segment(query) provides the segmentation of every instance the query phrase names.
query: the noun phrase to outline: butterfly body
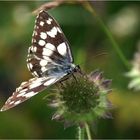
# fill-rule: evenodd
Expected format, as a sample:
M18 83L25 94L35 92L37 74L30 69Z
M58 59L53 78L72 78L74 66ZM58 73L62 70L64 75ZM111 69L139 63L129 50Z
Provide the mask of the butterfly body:
M70 48L68 42L59 25L55 20L54 18L50 16L47 12L42 10L42 12L41 10L36 18L35 25L32 37L32 44L29 48L28 50L27 61L27 66L29 70L34 77L34 78L30 79L29 81L23 82L21 84L12 95L13 96L9 97L5 104L0 111L4 111L9 109L23 102L28 99L37 94L41 91L45 89L49 86L52 85L57 82L61 81L75 72L79 70L79 67L77 66L73 63L73 59Z

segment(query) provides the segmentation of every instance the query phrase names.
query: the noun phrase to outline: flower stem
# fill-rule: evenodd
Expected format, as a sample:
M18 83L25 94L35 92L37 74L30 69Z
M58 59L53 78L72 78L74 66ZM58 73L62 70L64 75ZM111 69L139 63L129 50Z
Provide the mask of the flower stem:
M86 122L85 125L85 127L87 135L87 139L90 140L92 140L90 131L89 126Z
M80 127L78 127L78 140L83 140L84 138L85 129Z
M88 11L92 13L92 14L96 19L99 24L106 34L112 46L115 50L119 56L124 65L129 69L130 69L130 64L129 63L120 49L119 45L117 43L114 39L111 33L108 28L97 14L94 8L93 9L93 5L92 7L89 2L85 2L84 5L84 6Z

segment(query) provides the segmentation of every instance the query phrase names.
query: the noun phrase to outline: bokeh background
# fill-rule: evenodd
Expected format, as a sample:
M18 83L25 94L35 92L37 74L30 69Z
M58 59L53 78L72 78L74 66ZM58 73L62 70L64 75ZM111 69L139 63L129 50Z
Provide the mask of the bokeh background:
M79 4L65 4L49 11L58 21L71 45L72 52L75 60L75 63L80 65L83 70L88 73L96 69L103 70L105 78L112 79L112 85L113 91L109 96L110 99L114 107L111 112L112 112L113 119L101 119L97 122L95 128L92 132L94 138L140 138L140 92L135 92L127 88L130 79L124 76L129 71L128 70L112 46L109 39L96 19L95 17ZM28 47L31 45L31 40L34 24L35 16L30 13L44 3L43 1L17 2L19 1L11 2L1 1L0 4L0 106L2 106L6 100L20 83L29 79L31 75L26 66L26 59ZM62 123L51 120L51 117L54 112L54 110L48 107L45 100L42 99L52 90L49 89L42 92L36 96L16 107L5 112L0 112L0 139L7 138L15 139L16 138L30 138L34 139L45 138L61 139L68 138L75 138L76 132L76 128L72 127L65 129L64 128ZM140 44L140 2L129 2L125 1L121 2L110 2L101 1L99 2L95 1L91 3L100 17L109 29L119 46L127 61L131 61L137 48Z

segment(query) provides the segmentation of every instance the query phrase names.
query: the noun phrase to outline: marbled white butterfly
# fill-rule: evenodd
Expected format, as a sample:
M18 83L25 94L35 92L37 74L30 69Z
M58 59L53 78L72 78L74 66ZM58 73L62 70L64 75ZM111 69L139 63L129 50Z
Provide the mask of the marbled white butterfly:
M16 90L11 97L9 97L5 104L0 111L4 111L9 109L21 103L35 95L46 88L47 87L59 81L60 81L69 75L70 75L79 70L79 66L77 66L73 63L73 59L70 48L69 47L68 42L60 27L53 17L50 16L46 11L42 10L43 11L40 11L36 19L35 24L34 30L32 38L32 46L28 48L27 65L28 69L29 69L34 77L34 78L30 79L29 81L23 82L21 84Z

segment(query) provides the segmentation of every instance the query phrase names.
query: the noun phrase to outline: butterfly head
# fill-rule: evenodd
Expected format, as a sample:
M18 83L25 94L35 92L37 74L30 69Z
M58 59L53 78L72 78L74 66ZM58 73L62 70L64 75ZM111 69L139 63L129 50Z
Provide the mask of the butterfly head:
M74 69L72 71L76 73L77 72L81 73L81 69L79 65L71 64L71 67Z
M78 72L82 70L81 69L79 65L76 65L74 69L74 72Z

